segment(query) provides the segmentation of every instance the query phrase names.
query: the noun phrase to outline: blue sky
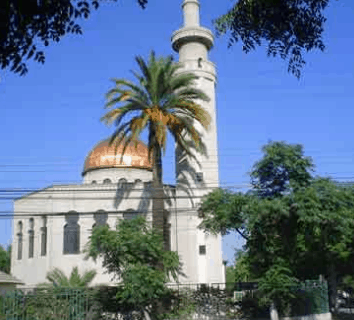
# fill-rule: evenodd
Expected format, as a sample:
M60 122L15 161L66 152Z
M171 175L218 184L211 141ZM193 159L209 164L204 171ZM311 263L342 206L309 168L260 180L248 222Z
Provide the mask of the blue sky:
M48 48L44 65L29 62L29 73L24 78L7 72L1 74L0 91L0 101L2 116L0 150L0 189L19 188L41 188L54 183L80 182L82 168L85 157L95 143L112 133L113 128L106 128L98 119L103 115L104 95L112 86L110 77L131 78L130 70L136 69L134 55L147 56L152 48L159 55L173 54L170 43L171 33L182 25L181 0L151 0L146 10L141 10L134 1L120 1L114 4L106 4L83 23L84 36L69 36ZM324 53L314 52L305 56L307 62L300 80L287 73L287 63L277 58L266 58L264 47L247 55L243 53L239 44L227 49L227 38L217 39L209 58L218 66L217 100L220 180L222 186L246 186L249 182L248 174L254 162L261 157L260 148L271 139L304 144L306 155L314 157L317 174L354 181L353 161L354 157L353 133L354 99L354 61L353 56L354 4L351 0L332 1L326 13L328 19L324 39L327 47ZM201 21L204 26L212 27L211 21L230 7L231 1L201 0ZM174 183L173 144L170 140L164 163L164 180L169 183ZM240 246L241 242L234 234L224 238L224 259L233 260L233 248ZM0 219L0 243L6 244L11 242L11 219ZM6 195L5 199L0 197L0 211L12 213L12 195Z

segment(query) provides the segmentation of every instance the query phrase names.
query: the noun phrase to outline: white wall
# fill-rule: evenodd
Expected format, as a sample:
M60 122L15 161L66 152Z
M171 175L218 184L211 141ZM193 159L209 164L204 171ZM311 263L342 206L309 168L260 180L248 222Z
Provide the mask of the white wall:
M283 317L279 319L281 320L331 320L332 318L332 316L330 312L329 313L317 314L308 315L295 317Z
M117 192L117 185L72 185L55 187L38 192L16 201L14 207L15 216L14 221L14 231L12 257L12 274L24 281L26 285L35 285L45 281L46 273L56 267L60 268L69 275L73 267L77 265L81 272L93 268L97 269L98 273L93 283L111 283L111 276L104 273L101 267L101 262L95 263L90 259L85 261L83 252L85 245L88 241L94 220L93 214L100 209L109 212L108 223L114 229L118 218L122 218L123 211L130 209L144 211L147 219L151 221L151 201L147 200L143 204L141 199L144 193L145 183L139 183L136 189L124 194L122 201L117 203L120 196ZM66 223L64 214L70 211L77 211L80 216L78 223L80 227L80 254L63 254L63 230ZM41 256L41 215L48 213L47 226L47 256ZM35 238L33 259L28 257L28 242L29 217L34 217L34 232ZM18 261L17 256L18 246L16 232L18 221L23 221L23 242L22 259ZM33 212L32 216L25 217L20 216L21 212ZM146 193L143 197L150 196Z
M74 266L78 266L80 273L93 268L98 272L92 284L111 284L112 276L104 273L100 260L96 263L90 259L85 261L83 251L88 240L94 222L94 213L100 210L108 211L108 223L111 228L115 228L117 220L122 218L124 211L131 209L141 212L151 223L152 217L151 212L152 208L150 184L141 182L130 186L134 189L121 192L117 184L91 184L56 186L31 194L15 201L14 208L15 213L11 273L31 287L45 281L46 273L56 267L61 268L68 276ZM200 222L195 208L191 210L191 203L188 198L180 194L182 202L173 198L173 188L166 186L166 192L172 197L170 201L165 201L166 208L170 213L169 221L171 225L171 250L177 250L184 265L183 270L187 277L180 277L180 282L184 283L209 282L223 282L223 273L220 242L212 237L207 237L200 231L196 230ZM63 254L63 231L66 223L64 215L70 211L75 211L79 213L80 237L80 254ZM43 214L47 214L47 252L46 256L41 256L41 230ZM29 222L30 217L34 217L34 258L28 258L29 244L28 238ZM23 242L22 259L18 260L17 255L18 246L16 232L18 221L23 221ZM199 245L204 243L207 247L207 256L199 257ZM33 212L33 214L25 217L21 216L21 212ZM104 177L108 173L105 168Z
M152 172L148 170L144 169L132 168L109 168L103 169L94 170L87 172L84 176L84 184L89 184L93 182L91 181L95 181L99 184L102 184L104 179L110 179L114 183L118 183L120 179L125 179L129 182L134 182L139 179L144 182L151 181L152 179Z

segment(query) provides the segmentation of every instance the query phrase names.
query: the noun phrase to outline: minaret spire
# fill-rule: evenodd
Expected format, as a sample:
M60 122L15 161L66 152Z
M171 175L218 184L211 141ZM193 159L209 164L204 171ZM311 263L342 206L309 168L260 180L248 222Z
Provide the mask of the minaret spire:
M199 0L184 0L182 5L184 17L184 26L180 29L174 32L172 36L172 43L173 49L179 53L179 62L195 60L196 61L201 58L205 61L208 60L208 51L212 48L214 40L213 34L210 30L200 26L200 22L199 7L200 7ZM189 68L189 71L194 71ZM213 71L214 75L215 77L215 71Z
M184 16L184 26L186 27L195 26L199 26L200 24L199 7L200 5L198 0L184 0L183 4L182 5Z

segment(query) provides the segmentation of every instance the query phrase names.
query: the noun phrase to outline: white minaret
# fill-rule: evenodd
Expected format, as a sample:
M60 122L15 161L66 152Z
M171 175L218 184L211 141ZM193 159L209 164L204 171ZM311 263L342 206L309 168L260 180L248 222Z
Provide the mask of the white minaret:
M191 190L199 189L197 193L199 195L207 193L211 188L215 188L219 186L217 143L216 113L215 100L216 70L214 64L208 60L208 51L213 47L213 36L210 30L204 28L199 25L199 0L184 0L183 4L184 20L184 27L173 33L172 40L173 49L179 53L179 61L183 67L180 72L192 72L198 76L196 86L204 91L210 97L210 102L201 102L202 107L208 111L212 120L209 130L205 132L203 140L206 147L207 155L203 156L199 154L196 154L199 164L189 159L187 168L186 161L177 149L176 173L178 184L188 185Z
M212 283L225 282L223 265L222 261L221 236L208 235L197 228L201 221L198 215L198 206L203 196L219 186L216 115L215 91L216 79L216 72L214 64L208 60L208 52L213 47L214 38L211 31L200 26L199 19L199 9L200 5L198 0L184 0L182 5L184 16L184 26L172 34L172 45L174 50L179 53L180 72L194 73L198 78L195 85L206 93L211 98L209 102L198 102L207 110L211 117L211 123L208 131L202 130L201 125L196 123L196 127L203 133L203 139L206 149L206 155L196 154L196 161L183 154L176 148L177 209L176 227L178 239L178 251L184 264L184 270L188 277L184 282Z

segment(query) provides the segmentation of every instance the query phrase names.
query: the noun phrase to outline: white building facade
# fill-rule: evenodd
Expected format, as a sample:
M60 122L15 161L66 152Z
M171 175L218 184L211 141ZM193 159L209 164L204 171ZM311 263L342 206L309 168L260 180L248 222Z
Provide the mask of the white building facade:
M85 260L84 249L94 226L105 224L114 229L118 219L130 219L137 215L143 215L150 223L152 219L151 183L152 177L152 168L148 158L148 149L142 142L136 146L129 146L121 158L122 147L109 146L107 139L96 145L87 156L84 165L82 185L56 185L27 195L16 200L14 204L13 244L11 264L11 273L30 287L46 281L46 274L54 268L59 268L69 276L73 267L78 266L80 273L92 269L98 270L92 284L112 284L112 275L105 273L100 261ZM211 129L203 133L207 154L203 156L197 155L198 161L193 161L176 149L176 186L165 186L165 191L168 196L165 205L168 217L170 249L179 253L185 275L179 278L179 283L225 283L225 277L222 259L221 236L209 235L198 229L202 217L198 216L198 207L202 197L218 185L217 138L215 96L216 73L214 65L208 60L208 52L213 44L213 36L210 31L199 26L199 0L185 0L182 5L186 25L172 35L172 47L178 52L182 66L181 72L192 72L199 76L195 84L209 95L210 101L202 104L212 117Z

